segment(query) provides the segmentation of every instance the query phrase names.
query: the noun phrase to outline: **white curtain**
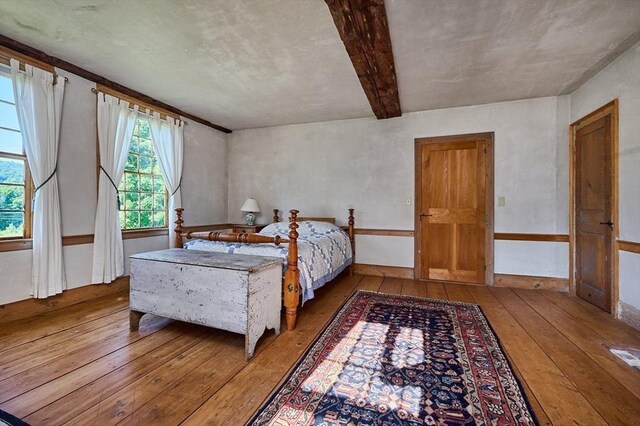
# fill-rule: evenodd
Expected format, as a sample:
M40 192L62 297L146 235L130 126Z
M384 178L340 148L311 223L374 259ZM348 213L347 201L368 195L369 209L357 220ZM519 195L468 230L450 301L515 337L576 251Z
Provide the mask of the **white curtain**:
M54 83L54 77L52 73L25 64L25 73L20 72L20 63L12 58L11 63L11 71L17 114L25 151L36 190L33 208L33 257L31 294L36 298L44 298L60 293L67 288L63 262L60 207L58 185L56 173L59 141L59 135L65 80L60 78Z
M156 156L162 173L169 196L169 247L173 247L173 243L175 240L175 221L176 219L175 208L182 207L181 196L181 184L183 164L183 121L168 117L162 121L159 113L155 112L149 118L154 151Z
M100 164L99 175L98 200L95 222L92 283L111 283L115 278L124 274L124 256L118 205L119 195L117 188L123 176L125 166L138 112L138 106L134 105L133 109L129 109L129 103L103 93L99 92L98 96L97 120Z

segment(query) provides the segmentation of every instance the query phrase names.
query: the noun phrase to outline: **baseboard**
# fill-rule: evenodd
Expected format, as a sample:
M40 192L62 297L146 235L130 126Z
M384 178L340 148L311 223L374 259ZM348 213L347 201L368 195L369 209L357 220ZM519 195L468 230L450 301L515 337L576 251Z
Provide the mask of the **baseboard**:
M521 275L501 274L495 274L494 286L499 287L506 287L524 289L543 289L564 292L568 292L569 288L569 280L565 278L546 277Z
M376 276L389 277L394 278L413 279L414 275L414 268L381 265L363 264L356 263L354 266L354 271L356 274Z
M3 323L45 313L66 307L89 300L109 295L128 292L129 288L129 276L125 277L120 277L110 284L99 284L89 285L64 291L63 293L44 299L29 299L3 305L0 305L0 323Z
M640 331L640 309L626 303L620 301L618 311L619 319L634 328Z

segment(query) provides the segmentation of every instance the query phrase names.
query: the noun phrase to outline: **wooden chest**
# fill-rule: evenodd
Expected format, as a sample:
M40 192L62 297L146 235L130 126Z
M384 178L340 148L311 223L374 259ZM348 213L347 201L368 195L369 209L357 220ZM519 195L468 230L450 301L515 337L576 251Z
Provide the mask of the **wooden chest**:
M268 327L279 334L280 326L282 263L281 258L219 253L181 249L164 250L131 255L130 293L131 329L137 331L140 317L146 313L226 330L245 335L245 354L247 359L252 358L257 341Z

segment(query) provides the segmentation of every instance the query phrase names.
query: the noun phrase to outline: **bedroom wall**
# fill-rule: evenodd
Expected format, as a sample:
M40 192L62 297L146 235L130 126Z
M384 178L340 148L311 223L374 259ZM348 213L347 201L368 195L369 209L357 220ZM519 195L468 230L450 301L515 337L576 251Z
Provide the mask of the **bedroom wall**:
M95 87L94 83L57 68L57 74L69 77L65 90L60 138L58 177L60 192L63 236L93 234L95 211L97 202L96 143L96 98L90 89ZM188 119L184 132L184 175L182 184L183 206L189 213L188 220L191 225L222 223L227 222L227 154L228 136ZM0 253L0 305L29 298L31 275L31 250ZM93 250L93 244L67 246L63 249L66 275L69 289L90 284ZM164 236L124 240L125 256L140 252L168 248L168 238Z
M577 120L616 98L619 99L619 240L640 243L640 43L638 43L571 94L571 122ZM620 251L619 260L619 300L640 310L640 255L635 253Z
M239 207L248 196L256 197L262 209L259 222L270 222L272 207L284 210L298 208L302 215L335 216L340 224L345 224L348 206L356 208L356 227L412 230L414 226L414 139L420 137L494 131L495 135L495 196L505 196L505 207L495 207L495 232L515 233L568 234L566 192L559 190L559 185L565 185L566 175L558 172L558 161L567 161L563 149L568 150L566 129L569 123L569 97L550 97L528 100L403 114L400 118L379 121L369 118L235 131L230 137L229 154L229 220L236 223L244 219ZM568 277L568 244L518 241L495 241L495 272L502 273L562 277ZM357 263L413 267L413 238L357 235Z

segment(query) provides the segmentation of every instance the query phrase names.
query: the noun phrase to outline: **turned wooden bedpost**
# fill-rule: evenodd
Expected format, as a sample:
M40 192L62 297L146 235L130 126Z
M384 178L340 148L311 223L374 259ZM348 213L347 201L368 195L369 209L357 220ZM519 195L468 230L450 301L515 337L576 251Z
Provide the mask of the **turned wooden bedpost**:
M297 316L297 310L299 303L299 292L300 285L298 263L298 249L297 242L298 234L297 230L298 226L296 222L298 210L290 210L291 214L289 228L290 228L289 237L289 247L287 259L287 268L285 272L284 287L284 304L286 312L286 320L287 330L292 331L295 327Z
M274 216L273 217L273 223L276 223L280 221L279 216L279 209L273 209Z
M355 264L355 245L354 214L354 209L349 207L348 228L348 233L351 245L352 253L352 262L349 268L349 273L351 276L354 274Z
M176 225L174 231L176 233L175 238L175 248L183 248L183 236L182 238L183 229L182 225L184 222L182 216L184 209L182 208L175 208L177 218L175 222Z

